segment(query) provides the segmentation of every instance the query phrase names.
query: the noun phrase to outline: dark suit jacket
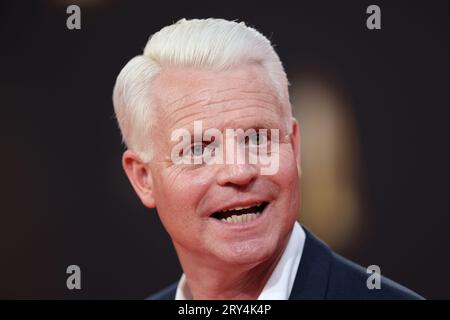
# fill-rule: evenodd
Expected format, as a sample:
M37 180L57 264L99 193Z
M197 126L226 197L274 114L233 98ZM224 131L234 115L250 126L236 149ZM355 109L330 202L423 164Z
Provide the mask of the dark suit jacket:
M421 296L406 288L382 276L380 289L368 289L366 283L369 275L364 268L340 256L332 251L329 247L316 237L309 231L303 227L306 234L305 244L297 274L290 296L289 300L306 299L423 299ZM178 281L165 289L149 297L149 299L156 300L174 300Z

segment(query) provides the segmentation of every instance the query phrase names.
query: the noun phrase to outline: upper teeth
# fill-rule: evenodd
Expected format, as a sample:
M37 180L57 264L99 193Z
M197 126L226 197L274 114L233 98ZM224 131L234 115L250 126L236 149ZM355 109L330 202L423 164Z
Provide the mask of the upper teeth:
M262 203L263 202L252 205L244 207L238 207L222 210L222 212L224 212L238 210L248 209L253 207L257 207L261 205Z

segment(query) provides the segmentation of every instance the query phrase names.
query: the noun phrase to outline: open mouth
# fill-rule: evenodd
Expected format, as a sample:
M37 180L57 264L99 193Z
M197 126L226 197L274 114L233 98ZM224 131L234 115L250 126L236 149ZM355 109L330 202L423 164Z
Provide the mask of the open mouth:
M220 211L212 214L211 217L215 218L222 221L229 223L237 223L248 222L252 221L256 219L261 215L268 204L268 202L263 202L247 207L238 207Z

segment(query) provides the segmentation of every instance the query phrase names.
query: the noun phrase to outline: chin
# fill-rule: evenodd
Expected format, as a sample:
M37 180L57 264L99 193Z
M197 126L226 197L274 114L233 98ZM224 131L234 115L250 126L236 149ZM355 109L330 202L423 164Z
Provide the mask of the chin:
M221 248L221 250L217 253L219 257L224 263L238 265L252 265L261 263L268 260L273 257L276 252L277 247L275 242L270 243L266 238L262 240L248 240L244 242L239 242L231 244Z

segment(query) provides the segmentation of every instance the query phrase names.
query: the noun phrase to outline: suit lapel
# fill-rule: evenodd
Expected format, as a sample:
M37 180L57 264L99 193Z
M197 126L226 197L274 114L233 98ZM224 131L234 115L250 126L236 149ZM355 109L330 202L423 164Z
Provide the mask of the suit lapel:
M290 300L305 299L322 299L326 298L328 281L331 264L331 251L327 246L304 227L303 228L306 234L305 244L294 284L289 298Z

